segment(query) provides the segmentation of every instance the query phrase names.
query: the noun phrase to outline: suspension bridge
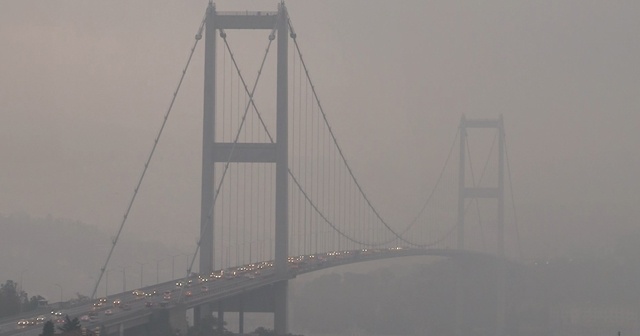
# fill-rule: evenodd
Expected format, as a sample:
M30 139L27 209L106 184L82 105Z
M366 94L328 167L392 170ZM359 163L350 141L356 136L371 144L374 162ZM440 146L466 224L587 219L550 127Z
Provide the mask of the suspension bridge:
M238 312L240 321L239 333L243 333L244 312L272 312L276 334L288 333L288 281L301 274L346 264L407 256L439 256L466 260L501 259L496 274L498 288L505 287L505 195L511 195L512 223L516 224L503 119L468 119L463 116L436 181L411 221L398 224L385 217L370 198L349 161L330 122L339 122L325 110L300 46L293 22L282 2L274 12L222 12L210 3L198 30L186 64L147 159L92 293L95 297L149 168L197 46L204 40L205 51L200 238L195 247L186 276L139 290L152 299L138 300L139 296L126 292L109 295L108 303L118 300L118 314L105 315L96 323L104 335L151 333L152 325L160 320L169 320L173 329L186 333L185 311L192 308L196 325L216 312L221 324L226 312ZM232 43L235 30L255 30L263 32L265 46L256 75L250 80L241 69ZM492 134L490 149L479 174L474 170L469 138L472 129ZM496 335L503 334L505 322L505 292L499 290L496 311ZM471 248L465 240L470 223L479 232L484 250ZM67 310L69 314L81 315L92 310L103 312L108 308L91 302ZM16 330L3 329L2 335L37 335L41 328L27 326ZM490 211L481 210L480 199L495 200ZM464 296L460 291L455 298L458 307L464 304ZM458 308L457 321L465 317ZM455 333L462 336L465 331L458 328ZM485 231L496 233L492 240Z

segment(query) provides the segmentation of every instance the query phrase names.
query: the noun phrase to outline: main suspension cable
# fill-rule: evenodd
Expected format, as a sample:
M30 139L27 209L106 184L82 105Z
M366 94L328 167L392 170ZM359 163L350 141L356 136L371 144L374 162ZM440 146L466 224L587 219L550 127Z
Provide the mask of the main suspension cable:
M330 135L347 170L358 190L371 210L379 221L385 226L387 230L393 234L397 239L415 247L422 247L425 245L414 243L403 237L390 227L390 226L382 217L366 195L362 187L356 178L342 150L337 141L337 139L330 125L312 81L307 67L303 57L298 43L296 34L290 18L288 17L289 26L291 30L291 36L294 42L300 61L310 85L314 97Z
M456 144L456 140L458 137L460 129L458 128L451 146L450 147L447 157L438 177L438 178L427 199L418 213L410 223L400 234L403 235L410 229L415 225L419 218L423 213L426 209L433 197L437 188L441 181L443 176Z
M172 98L154 142L152 148L146 161L142 172L135 188L132 196L128 205L117 233L115 237L112 241L112 245L106 260L103 266L100 270L100 274L97 280L90 298L94 298L98 287L105 272L108 264L116 246L123 229L138 193L140 187L156 149L160 138L162 134L169 116L171 112L189 66L198 43L201 38L206 19L206 13L201 22L196 35L194 43L190 51L188 59L183 70Z

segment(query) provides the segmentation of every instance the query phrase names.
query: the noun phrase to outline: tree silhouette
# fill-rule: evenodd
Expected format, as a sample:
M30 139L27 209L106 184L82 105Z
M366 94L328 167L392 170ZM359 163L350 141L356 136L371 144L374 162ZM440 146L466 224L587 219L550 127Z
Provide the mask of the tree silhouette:
M222 331L217 330L218 321L217 317L213 316L203 318L197 326L193 326L188 329L187 336L199 336L210 335L217 336L228 335L232 334L224 326ZM226 321L223 321L223 325L226 325Z
M55 330L54 323L50 320L48 320L48 321L44 323L43 328L42 334L39 336L53 336L55 332Z
M38 308L40 300L45 300L45 298L40 295L35 295L37 296L32 296L29 300L27 305L26 306L23 310L24 311L28 311L35 310ZM24 293L25 295L27 294L25 293Z
M65 323L60 327L58 327L58 329L64 332L68 332L76 330L81 329L81 326L79 321L77 317L71 320L67 314L65 317Z
M275 335L274 331L273 330L262 327L258 327L253 333L259 336L270 336Z
M5 283L0 285L0 317L10 316L19 312L20 308L20 303L21 298L19 293L17 289L18 288L17 283L11 280L7 280Z

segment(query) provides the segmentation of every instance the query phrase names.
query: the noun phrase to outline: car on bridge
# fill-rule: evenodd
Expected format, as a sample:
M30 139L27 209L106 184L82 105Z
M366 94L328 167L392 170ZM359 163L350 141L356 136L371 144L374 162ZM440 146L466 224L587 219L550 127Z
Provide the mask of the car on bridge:
M225 279L234 279L237 275L237 271L234 269L229 269L224 271L223 275Z
M145 292L141 290L135 290L131 293L137 298L135 299L140 299L145 297Z
M214 280L218 279L222 279L223 277L223 271L221 270L219 271L215 271L210 274L210 278Z

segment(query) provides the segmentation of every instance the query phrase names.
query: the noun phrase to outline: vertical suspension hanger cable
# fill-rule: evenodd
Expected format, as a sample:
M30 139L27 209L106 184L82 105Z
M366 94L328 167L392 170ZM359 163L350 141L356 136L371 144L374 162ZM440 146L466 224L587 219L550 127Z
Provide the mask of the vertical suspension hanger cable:
M342 223L342 225L346 225L347 220L346 213L346 195L347 191L346 180L345 167L341 164L340 169L341 180L339 193L340 209L340 215L341 219L339 223ZM339 248L340 249L344 248L348 242L346 239Z
M258 176L260 183L261 190L258 191L261 196L258 205L262 204L261 210L258 211L259 217L259 221L261 229L259 232L258 243L259 241L259 258L262 262L267 260L266 256L264 252L265 239L266 235L265 224L268 220L266 214L266 195L267 197L266 188L267 188L266 183L267 179L266 174L266 163L259 163L260 168L258 172Z
M330 205L332 210L331 213L331 217L333 221L337 221L337 202L336 204L337 196L336 197L337 192L336 187L338 178L336 172L336 163L335 156L336 154L333 146L330 146L330 167L332 186L331 185L332 195ZM334 231L334 236L332 240L332 244L331 249L335 251L340 244L341 237Z
M361 198L360 207L359 205L360 213L359 211L360 224L359 231L362 236L362 240L366 242L365 227L365 217L366 211L364 202ZM359 246L359 249L361 249L365 246Z
M226 88L227 84L226 75L227 70L226 59L226 52L223 52L223 83L222 88L223 92L222 97L222 142L226 141L226 115L227 111L226 100ZM220 252L220 269L224 269L224 258L225 254L224 247L224 226L226 221L225 218L225 197L221 201L220 207L221 217L221 225L219 225L220 237L220 242L219 246Z
M309 165L308 161L308 157L307 153L309 153L308 146L308 137L305 135L309 134L308 127L309 123L308 116L308 84L305 80L305 109L304 113L305 119L305 126L304 149L304 171L303 175L305 187L308 185L308 174L307 170ZM313 228L310 222L310 215L307 220L307 215L308 209L306 199L304 205L305 209L305 225L309 224L308 225ZM309 242L310 247L312 247L312 237L310 237ZM314 248L315 253L317 253L317 248ZM315 235L319 234L318 233L316 228Z
M319 205L323 213L327 213L327 205L325 199L325 185L326 181L325 162L325 147L323 142L324 138L323 132L325 131L323 127L322 130L318 129L318 165L319 169L318 174L318 199ZM322 246L324 251L329 250L329 244L331 232L329 230L322 241Z
M229 179L227 187L228 193L228 213L227 232L225 269L230 268L231 266L231 246L233 241L232 238L232 226L234 211L233 212L234 203L232 200L234 190L233 185L233 170L228 170L231 164L230 162L224 166L228 172ZM233 133L234 125L235 108L234 83L235 73L232 69L230 64L229 100L229 130L230 138ZM229 51L225 50L225 55Z
M298 97L295 93L295 88L300 85L299 81L296 85L296 68L295 63L296 59L292 49L291 59L293 60L293 80L294 84L293 89L294 92L293 97L294 114L298 114L297 125L294 131L294 139L296 134L295 130L297 130L297 139L295 142L297 145L297 151L294 157L294 166L297 160L297 173L300 174L302 170L301 165L301 158L302 154L301 149L301 122L302 118L301 111L301 88L298 92ZM302 219L301 206L302 200L298 197L296 197L297 202L296 203L297 213L296 220L298 224L303 226L306 232L307 227L305 222ZM303 248L306 254L308 252L307 247L307 236L306 233L303 237ZM295 98L298 98L297 103Z
M249 184L251 189L249 195L250 210L249 227L249 264L253 263L253 252L252 248L253 240L253 229L254 223L253 219L254 209L253 197L254 193L254 185L253 181L254 173L253 171L254 163L249 163L250 173L249 172L250 180ZM251 142L254 143L257 141L254 138L254 130L255 126L252 120L251 135Z
M328 198L327 202L330 209L331 210L329 216L335 221L335 201L334 203L335 195L335 178L334 174L333 165L332 146L328 146L328 158L327 156L328 164L328 190L329 188ZM334 230L331 240L331 246L327 249L335 250L336 239L339 239L337 235Z
M311 156L311 191L311 197L316 206L319 206L319 172L319 144L318 137L319 126L315 119L317 115L315 109L315 105L312 100L310 107L312 120L311 145L312 143ZM322 234L318 236L315 242L319 251L324 251L323 242L325 239L325 231ZM320 228L320 223L317 212L313 217L315 220L315 224ZM321 228L322 231L325 228Z
M349 208L351 215L348 225L352 232L352 235L355 235L356 210L356 203L357 195L354 189L351 192L351 196ZM348 248L349 250L353 249L354 245L353 241ZM349 185L353 185L353 182L352 184Z
M295 104L296 100L295 91L296 86L295 83L295 63L292 61L291 70L288 74L289 76L288 80L294 84L291 85L288 105L289 103L289 115L291 116L291 120L290 124L295 125L296 121ZM290 215L290 219L296 218L296 213L297 197L294 197L294 189L292 184L288 184L289 190L288 190L291 207L289 207ZM290 151L289 160L293 169L295 170L295 158L296 152L295 150L296 144L294 139L288 149ZM293 226L289 220L290 228L295 227L299 229L300 224L296 221L293 221ZM290 138L295 139L296 128L295 127L291 130L291 134ZM287 50L288 55L288 59L293 59L290 50ZM295 242L300 246L301 244L299 240Z
M240 202L239 198L240 190L240 163L234 163L236 181L235 190L235 194L236 200L235 205L236 213L236 217L234 225L235 229L235 236L234 234L235 242L234 266L238 266L240 258L239 233L240 219ZM239 122L241 113L239 108L240 104L240 90L239 79L235 82L237 86L236 101L237 99L236 106L237 119ZM241 131L239 134L242 135Z
M314 115L313 102L311 102L310 111L311 126L310 129L310 149L308 153L312 153L310 154L308 163L310 172L309 192L312 198L314 197L314 190L315 192L314 183L314 172L315 162L314 158L315 150L314 146L315 142L314 134L315 128ZM317 236L315 238L315 249L318 250L318 242L321 237ZM311 225L314 225L315 214L311 213L310 222ZM320 230L317 220L315 223Z
M298 134L299 148L300 153L298 158L299 162L299 174L304 177L306 182L306 169L307 165L306 158L306 137L302 136L304 126L304 133L306 136L307 122L307 117L306 110L307 102L306 95L307 93L305 89L304 106L304 113L303 110L303 96L302 75L298 65L298 72L299 98L298 102L299 124L298 126L299 130ZM306 229L307 227L310 234L303 238L306 246L309 251L313 251L311 243L312 237L314 234L314 228L307 222L307 207L306 200L301 200L301 221Z
M243 176L242 185L243 183L243 205L244 209L243 214L243 230L242 234L243 240L243 264L249 264L247 257L250 249L247 249L247 227L249 224L248 220L249 214L248 215L250 205L247 199L248 198L247 191L247 187L248 175L247 177L248 169L248 163L242 164ZM249 140L249 132L245 130L245 142ZM249 119L248 128L251 129L252 119ZM247 103L247 98L244 94L244 105L248 104Z
M242 217L241 240L241 246L242 256L241 261L239 265L243 265L247 263L246 260L246 255L247 251L246 246L246 230L247 222L246 224L247 216L247 195L246 188L247 174L247 165L243 163L244 164L238 164L242 172L241 176L242 192ZM244 137L244 141L246 142L248 133L245 128ZM246 104L246 95L243 95L244 99L243 105ZM249 127L250 121L247 127Z

